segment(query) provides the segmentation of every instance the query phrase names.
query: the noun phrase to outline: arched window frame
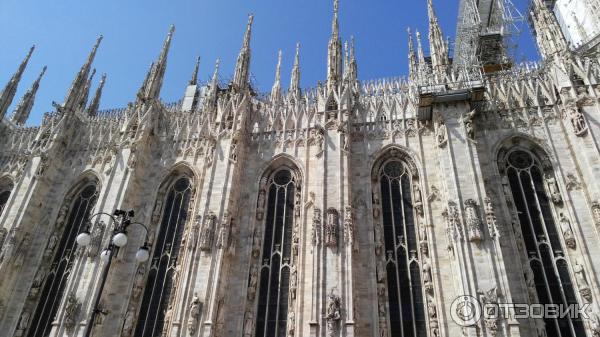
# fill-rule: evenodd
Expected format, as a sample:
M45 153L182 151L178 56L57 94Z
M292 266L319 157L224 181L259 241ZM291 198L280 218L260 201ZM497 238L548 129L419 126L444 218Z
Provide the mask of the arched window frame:
M0 179L0 217L2 216L6 207L7 206L14 187L13 181L8 177L3 177L1 178ZM0 247L2 246L2 242L0 240Z
M61 309L61 303L67 303L70 295L66 293L69 281L71 269L77 259L76 236L88 226L89 218L94 212L101 187L98 179L94 176L83 178L67 195L64 199L55 222L54 230L50 235L44 250L42 265L38 270L33 281L28 300L34 300L35 304L32 312L25 310L21 315L17 329L23 335L33 337L47 336L51 333L53 324ZM75 322L65 322L68 329L73 326Z
M138 298L133 298L129 305L133 307L125 319L123 333L135 336L152 336L163 333L169 329L172 322L174 313L173 306L180 290L181 274L184 269L181 263L184 259L185 251L184 246L185 242L186 229L192 221L195 193L194 175L188 170L182 170L178 169L166 178L159 189L151 218L149 238L151 249L151 255L147 264L139 266L134 284L133 296L139 290ZM177 219L183 218L173 223L169 215L173 216L173 204L169 204L169 200L173 196L173 203L177 202L179 195L181 195ZM165 269L164 282L152 291L149 284L157 286L156 282L152 283L161 272L164 265ZM173 232L171 244L167 246L166 242L170 233L164 233L172 226L176 226L176 231ZM158 301L156 310L150 310L151 301L156 299L155 293L160 290ZM187 186L180 191L176 191L176 185L183 179L187 179ZM149 320L154 323L150 329L145 323L148 319L148 315L155 315ZM176 246L177 251L171 251L168 255L165 250L174 247L173 242ZM162 297L165 290L169 291L164 302ZM128 319L134 323L126 322ZM166 259L163 265L162 259ZM143 282L143 286L137 284ZM143 315L147 319L142 319Z
M379 322L379 334L383 336L393 335L412 336L436 336L440 333L431 268L431 260L427 232L424 226L424 208L418 169L409 155L399 148L391 147L380 154L372 169L372 198L374 225L373 234L376 265L377 303ZM396 162L402 169L402 173L390 180L384 172L388 166ZM402 221L400 225L405 232L402 242L397 242L400 238L389 235L390 227L393 234L399 224L395 223L396 217ZM398 182L398 187L394 191L400 195L400 205L405 208L396 209L392 194L392 179ZM410 318L403 319L401 307L411 306ZM390 188L387 198L382 189L386 179ZM403 272L395 267L404 262L406 267ZM396 289L397 296L392 296L390 289ZM403 246L404 255L398 253ZM402 294L409 300L401 300ZM391 226L385 224L392 220ZM389 304L395 299L396 304ZM391 284L390 280L398 281ZM406 210L407 203L410 209ZM390 244L394 249L390 250ZM410 325L404 324L409 321Z
M287 336L295 330L295 305L298 280L297 264L300 244L299 232L301 209L300 205L302 185L302 177L296 165L287 162L281 163L276 160L262 176L259 183L259 191L257 199L256 224L253 235L251 262L248 280L247 303L244 319L244 335L255 336ZM275 208L279 205L283 205L285 218L282 219L281 240L279 248L275 247L277 228L275 214L280 212ZM273 293L272 275L277 275L276 292L278 296L275 303L268 303ZM283 172L289 172L290 180L287 184L279 184L276 177ZM278 193L285 190L284 199L280 199ZM269 319L274 311L276 316L275 321ZM276 264L279 268L276 273L271 271ZM271 239L266 237L271 232ZM270 249L267 242L272 242ZM276 308L270 310L269 306ZM278 203L283 200L284 204Z
M530 142L515 140L512 145L501 148L498 155L499 171L507 185L511 200L510 208L517 225L513 227L522 259L525 281L531 303L574 304L581 303L582 289L577 290L576 278L571 264L565 254L576 249L576 242L561 192L559 188L552 163L544 151ZM586 336L585 328L581 319L572 319L567 317L563 319L544 318L543 328L549 335L563 337L574 336L579 337ZM526 157L530 164L521 163ZM517 160L518 155L523 158Z

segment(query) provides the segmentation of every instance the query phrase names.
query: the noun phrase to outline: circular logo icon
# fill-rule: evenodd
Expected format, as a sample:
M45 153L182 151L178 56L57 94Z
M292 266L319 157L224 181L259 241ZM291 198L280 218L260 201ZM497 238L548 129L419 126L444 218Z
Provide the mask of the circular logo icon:
M464 295L459 297L454 300L451 306L451 316L455 323L456 323L463 327L475 325L482 317L482 310L481 305L478 300L474 297L468 295Z

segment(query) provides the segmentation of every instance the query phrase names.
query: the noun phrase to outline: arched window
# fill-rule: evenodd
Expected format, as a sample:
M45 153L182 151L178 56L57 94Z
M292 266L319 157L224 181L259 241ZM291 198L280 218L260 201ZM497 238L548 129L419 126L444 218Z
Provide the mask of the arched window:
M56 245L54 249L55 253L49 270L44 281L37 306L35 310L27 336L32 337L48 336L51 331L51 326L61 302L76 253L75 240L77 235L84 229L95 204L97 197L97 182L91 182L84 185L75 195L72 199L68 198L63 207L69 209L61 238L51 237L48 245ZM62 226L59 222L56 226Z
M294 210L297 180L291 170L285 168L277 171L269 178L266 188L267 196L267 210L264 230L262 260L258 296L258 306L256 318L255 337L285 337L287 324L290 286L290 276L294 220Z
M416 337L427 336L427 326L424 305L425 296L421 281L422 268L419 253L419 240L416 220L422 209L420 193L416 193L418 183L412 181L415 179L414 168L407 165L405 161L393 158L385 162L379 167L375 177L378 185L374 192L374 207L381 209L382 229L376 220L376 250L378 281L381 286L379 290L380 322L380 329L389 330L389 336L411 336ZM386 315L386 299L388 311ZM380 201L378 195L382 196Z
M13 188L13 185L11 181L7 179L0 182L0 215L2 215L3 211L7 204ZM1 247L1 241L0 243L0 249Z
M164 328L166 314L169 309L172 294L175 269L177 265L184 228L187 221L189 205L192 194L192 187L190 178L184 176L177 179L168 189L164 203L162 218L153 247L154 252L145 288L135 331L135 337L148 337L161 336Z
M559 234L562 230L563 237L567 246L575 243L571 228L563 228L559 231L551 203L562 203L561 198L555 184L553 173L548 169L544 170L542 165L536 156L524 149L516 148L507 153L504 161L506 168L506 174L518 214L523 241L528 256L529 266L525 266L527 283L531 291L537 295L538 302L542 304L557 304L561 305L578 304L569 270L569 265L564 257L564 248ZM566 317L557 319L551 318L544 318L547 336L572 337L585 336L582 320ZM550 193L545 189L547 184Z

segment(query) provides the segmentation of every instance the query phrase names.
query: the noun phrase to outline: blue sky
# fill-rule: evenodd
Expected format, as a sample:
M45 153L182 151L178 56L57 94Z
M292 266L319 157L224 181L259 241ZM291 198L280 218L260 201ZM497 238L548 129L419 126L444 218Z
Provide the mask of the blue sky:
M96 1L64 0L58 1L0 0L0 86L4 86L32 44L36 44L36 50L25 73L12 108L31 84L43 66L47 64L48 70L39 90L29 125L39 125L43 112L52 110L51 101L62 102L74 76L85 59L98 35L103 33L104 39L94 63L99 75L95 78L96 86L101 73L107 73L107 80L101 105L101 109L121 107L133 100L150 64L157 56L170 24L174 24L176 29L161 97L166 101L175 101L181 98L192 71L197 55L202 57L199 79L206 82L212 73L216 57L221 59L221 79L226 80L232 76L234 64L241 44L248 13L255 13L252 47L253 51L251 72L260 91L269 91L273 81L278 49L283 49L283 81L287 88L296 42L301 42L302 86L312 87L326 76L326 51L331 28L332 0L176 0L170 1L148 0L112 0ZM407 27L420 30L426 38L427 26L426 0L341 0L340 7L341 34L344 39L355 36L360 79L401 76L407 74ZM434 0L445 35L454 38L459 0ZM525 24L524 32L517 56L518 60L537 59L537 53ZM528 0L515 0L516 5L523 10Z

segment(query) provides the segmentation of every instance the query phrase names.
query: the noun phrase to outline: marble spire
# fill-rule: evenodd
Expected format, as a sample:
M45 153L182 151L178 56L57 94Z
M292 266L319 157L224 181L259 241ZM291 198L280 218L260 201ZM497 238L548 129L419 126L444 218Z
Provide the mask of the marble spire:
M408 36L409 53L408 57L409 61L409 75L411 79L415 79L417 77L418 71L418 65L416 53L415 53L413 37L413 36L411 31L409 27L407 30Z
M87 103L89 95L89 93L92 83L94 77L97 69L93 68L91 74L86 83L82 91L82 93L78 109L81 111L85 110Z
M436 14L434 9L432 0L428 0L429 29L429 36L431 60L433 70L436 75L443 75L446 73L448 64L448 48L443 34Z
M98 88L97 88L94 96L87 110L88 115L92 117L97 115L98 110L104 85L105 85L106 78L106 74L103 74L99 83Z
M339 31L338 15L339 13L339 0L334 0L334 11L332 23L332 34L328 46L328 63L327 82L328 92L338 85L342 77L343 58L342 51L342 42L340 38Z
M60 105L53 103L58 109L60 111L72 112L79 108L81 100L85 94L85 88L90 74L91 68L99 46L104 36L100 35L97 39L95 44L86 61L82 66L74 79L62 105Z
M250 67L251 53L250 44L252 33L252 26L254 17L251 13L248 19L247 26L243 42L243 45L238 56L233 81L233 87L238 90L242 90L248 87Z
M281 103L282 99L281 78L282 51L280 50L279 49L278 56L278 60L276 68L274 84L272 88L271 95L271 102L275 105Z
M138 101L144 102L148 100L159 99L162 86L167 65L168 54L175 29L175 25L171 25L169 31L165 40L158 59L151 67L144 81L144 83L138 92Z
M21 100L16 107L13 113L11 120L14 123L18 125L23 125L28 119L34 104L37 91L38 91L41 80L47 69L45 65L37 78L33 83L31 87L24 95Z
M193 72L192 77L189 83L189 85L197 85L198 83L198 76L200 61L201 60L200 56L198 56L196 62L195 67Z
M300 67L300 43L297 43L296 48L295 58L292 70L290 85L289 93L293 98L297 99L301 96L300 81L301 76Z
M21 79L21 78L35 48L35 45L30 48L30 49L27 55L9 81L5 87L0 94L0 120L4 117L16 94L18 85Z

